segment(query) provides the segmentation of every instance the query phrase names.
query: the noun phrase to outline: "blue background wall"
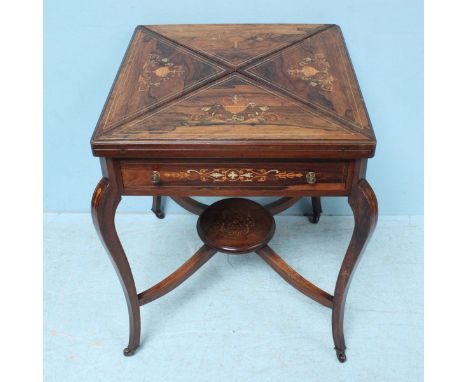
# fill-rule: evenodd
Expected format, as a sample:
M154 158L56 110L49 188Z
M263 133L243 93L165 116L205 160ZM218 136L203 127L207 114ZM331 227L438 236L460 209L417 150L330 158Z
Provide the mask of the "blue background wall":
M197 23L332 23L341 25L376 134L378 142L376 156L369 161L368 178L379 198L381 214L392 215L423 214L423 1L348 0L344 1L304 0L285 0L187 1L183 0L167 1L82 0L78 1L46 0L44 6L44 192L44 207L46 211L89 211L91 193L101 176L98 159L91 156L89 140L134 28L138 24ZM126 197L120 205L120 211L147 211L150 206L150 198ZM344 198L327 198L324 202L325 214L350 214L350 210ZM289 212L298 214L306 208L306 200ZM182 212L176 205L168 204L168 212Z

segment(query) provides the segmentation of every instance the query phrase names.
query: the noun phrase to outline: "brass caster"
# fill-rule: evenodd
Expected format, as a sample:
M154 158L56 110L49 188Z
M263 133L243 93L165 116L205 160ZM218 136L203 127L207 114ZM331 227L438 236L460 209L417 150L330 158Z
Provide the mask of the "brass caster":
M320 218L320 214L313 214L311 215L306 215L308 218L309 222L313 224L317 224L319 222Z
M123 352L124 356L128 357L134 355L136 350L136 348L132 349L129 349L128 347L123 350Z
M164 219L165 215L165 213L161 210L152 210L155 215L160 219Z
M335 349L338 360L342 363L346 362L347 358L345 352L345 350Z

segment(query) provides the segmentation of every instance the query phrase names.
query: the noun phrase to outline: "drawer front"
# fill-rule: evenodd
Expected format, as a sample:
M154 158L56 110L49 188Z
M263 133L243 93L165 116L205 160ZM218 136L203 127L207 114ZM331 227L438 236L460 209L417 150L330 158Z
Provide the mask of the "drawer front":
M317 190L342 192L346 190L349 183L349 162L345 161L289 162L264 163L258 162L207 162L203 163L183 162L159 162L135 160L123 160L121 164L122 178L124 189L128 194L133 194L137 191L154 191L153 194L163 194L176 188L180 194L185 193L190 189L191 195L209 195L209 189L224 190L234 189L239 190L244 189L262 191L256 194L268 194L268 190L288 190L290 195L295 192ZM225 191L226 195L231 193Z

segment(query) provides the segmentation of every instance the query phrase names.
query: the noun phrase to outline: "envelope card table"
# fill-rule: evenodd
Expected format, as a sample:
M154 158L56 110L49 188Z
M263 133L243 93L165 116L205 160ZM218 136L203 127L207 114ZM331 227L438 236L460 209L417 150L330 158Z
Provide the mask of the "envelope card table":
M136 28L91 140L92 153L100 158L103 177L96 187L92 200L92 213L95 226L119 276L127 302L130 321L130 338L123 354L132 355L140 343L140 307L164 295L182 283L218 251L236 254L254 251L288 282L308 297L332 309L332 331L337 357L342 362L346 361L343 319L346 296L357 263L374 229L377 219L377 199L366 178L367 160L375 154L376 141L340 29L335 25L311 24L251 24L247 25L149 25ZM162 219L161 197L167 196L188 210L199 215L198 231L204 244L191 258L172 274L147 290L137 292L131 269L115 228L114 218L121 196L153 196L153 212ZM347 197L354 215L355 227L338 275L333 295L319 288L299 275L266 244L274 231L274 215L290 207L302 197L311 197L312 204L311 222L318 223L321 211L320 200L322 196ZM236 197L209 207L195 200L192 196L217 196ZM277 200L263 207L242 197L275 196Z

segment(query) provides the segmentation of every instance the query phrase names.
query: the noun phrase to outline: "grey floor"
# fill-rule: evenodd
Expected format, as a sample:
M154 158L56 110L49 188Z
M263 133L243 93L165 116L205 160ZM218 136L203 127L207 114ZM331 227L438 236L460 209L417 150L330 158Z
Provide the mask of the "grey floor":
M89 214L46 214L44 218L44 376L46 381L269 381L348 381L410 382L423 380L423 223L421 217L380 217L377 229L358 268L349 292L345 320L348 362L342 365L336 360L331 334L331 311L308 299L287 284L255 254L234 257L219 253L193 276L173 292L142 308L142 345L135 356L127 358L121 354L127 340L128 324L125 302L118 280L95 232ZM182 264L201 245L194 228L197 217L189 215L169 215L162 221L149 214L121 214L117 216L117 227L131 264L139 291L148 288ZM309 224L304 217L277 216L277 233L270 244L289 264L320 287L332 293L337 273L352 232L352 217L323 217L318 225Z

